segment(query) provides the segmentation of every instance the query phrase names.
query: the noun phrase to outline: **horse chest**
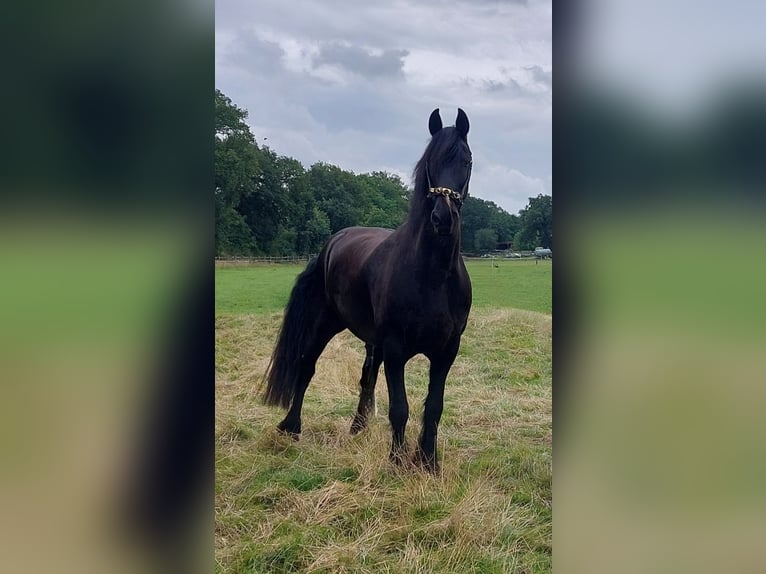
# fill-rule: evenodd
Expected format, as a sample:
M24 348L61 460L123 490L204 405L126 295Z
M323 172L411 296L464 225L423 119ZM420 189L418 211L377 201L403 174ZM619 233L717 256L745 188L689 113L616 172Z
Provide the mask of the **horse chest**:
M423 291L411 299L407 313L397 312L391 318L397 331L402 332L407 343L415 346L422 350L433 347L439 347L461 334L467 315L467 310L464 306L451 300L447 289L435 292Z

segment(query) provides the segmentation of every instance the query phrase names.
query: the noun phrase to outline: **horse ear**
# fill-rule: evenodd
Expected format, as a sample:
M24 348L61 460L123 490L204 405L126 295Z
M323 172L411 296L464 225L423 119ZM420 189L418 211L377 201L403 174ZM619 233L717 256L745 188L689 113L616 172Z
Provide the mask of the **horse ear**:
M431 114L429 120L429 131L432 136L442 129L442 121L439 114L439 108L436 108Z
M458 107L457 117L455 126L459 134L465 139L467 136L470 127L468 118L464 111Z

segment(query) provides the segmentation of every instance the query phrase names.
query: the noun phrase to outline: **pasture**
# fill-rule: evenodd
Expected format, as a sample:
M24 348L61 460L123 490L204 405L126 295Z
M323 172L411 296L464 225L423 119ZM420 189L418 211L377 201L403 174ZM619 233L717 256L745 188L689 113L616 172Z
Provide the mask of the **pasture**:
M447 380L444 410L438 440L442 469L440 476L390 465L386 383L382 368L376 391L378 413L366 431L354 437L348 433L358 398L358 382L365 351L361 342L345 331L332 340L320 359L304 405L303 432L298 443L278 434L275 429L285 412L262 406L258 399L260 378L266 369L292 283L303 266L279 265L216 268L216 572L527 572L551 571L551 262L508 260L467 262L473 285L474 304L460 351ZM406 376L411 415L406 432L411 446L419 433L429 363L418 355L407 365Z
M551 287L552 261L508 260L471 259L466 261L473 287L473 308L514 308L551 314ZM283 310L296 277L304 268L306 264L254 264L249 266L217 267L215 277L216 301L216 316L279 312Z

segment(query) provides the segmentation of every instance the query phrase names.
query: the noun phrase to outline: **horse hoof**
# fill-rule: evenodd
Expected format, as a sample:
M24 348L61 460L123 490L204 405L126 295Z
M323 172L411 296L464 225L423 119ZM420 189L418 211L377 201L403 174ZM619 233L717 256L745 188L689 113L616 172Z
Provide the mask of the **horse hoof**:
M390 451L389 458L390 462L395 465L400 467L409 466L410 462L406 449Z
M350 434L355 435L367 428L367 421L362 419L358 416L354 418L354 419L350 428Z
M436 456L427 456L421 451L417 451L413 458L413 464L433 474L440 474L441 470L440 466L435 457Z
M278 429L279 434L289 437L294 441L298 441L300 437L300 433L298 433L286 430L280 429L278 427L277 431Z
M398 467L402 468L409 465L409 462L406 456L391 454L390 453L389 458L390 463Z
M296 427L292 425L286 424L285 425L284 421L278 425L277 429L280 434L287 435L295 441L299 440L301 431L300 426Z

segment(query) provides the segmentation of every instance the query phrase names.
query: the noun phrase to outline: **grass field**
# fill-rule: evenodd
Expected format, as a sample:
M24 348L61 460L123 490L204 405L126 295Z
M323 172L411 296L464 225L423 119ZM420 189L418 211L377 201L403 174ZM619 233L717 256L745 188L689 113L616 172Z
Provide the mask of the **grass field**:
M476 259L466 261L473 285L473 308L515 308L551 314L551 286L552 264L550 260L539 261L529 260L491 260ZM216 269L216 315L258 314L282 311L296 277L306 265L283 264L222 267Z
M216 269L216 572L482 572L551 572L551 262L499 261L497 269L484 260L468 263L474 287L474 306L457 360L448 378L438 445L443 469L439 476L390 466L387 456L390 441L384 376L382 370L376 391L379 413L365 432L353 437L348 432L357 399L357 386L364 355L363 345L346 331L335 338L326 348L306 397L301 439L296 443L274 432L283 412L258 403L258 382L266 367L281 320L281 311L300 266L257 266ZM407 365L406 376L411 415L406 434L411 446L417 437L427 385L428 362L417 356Z

